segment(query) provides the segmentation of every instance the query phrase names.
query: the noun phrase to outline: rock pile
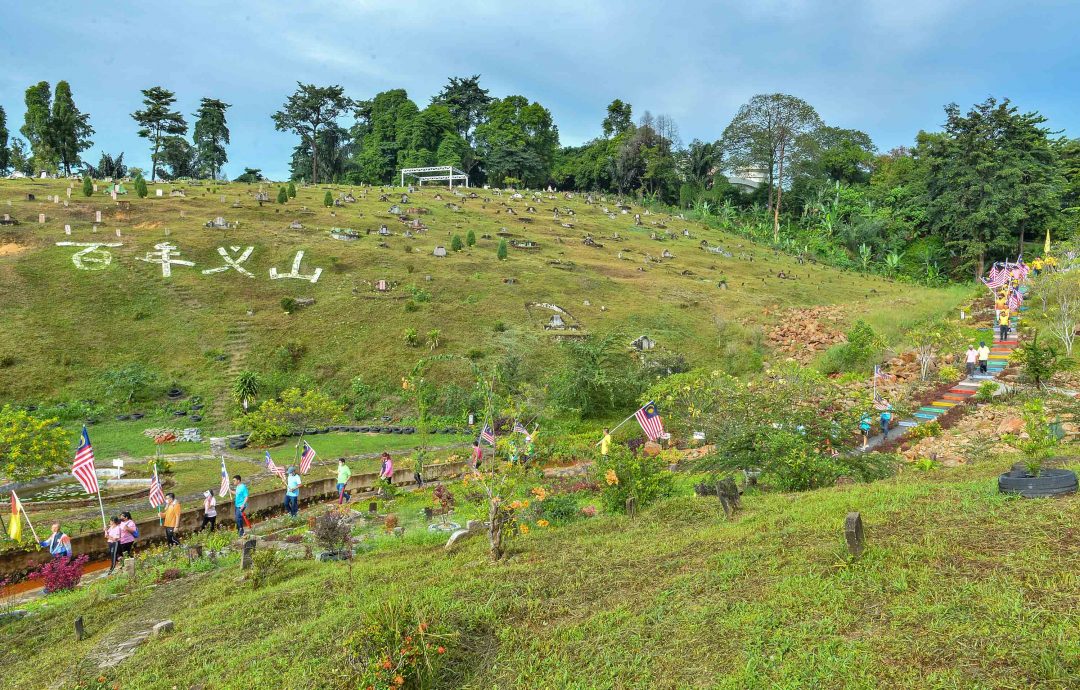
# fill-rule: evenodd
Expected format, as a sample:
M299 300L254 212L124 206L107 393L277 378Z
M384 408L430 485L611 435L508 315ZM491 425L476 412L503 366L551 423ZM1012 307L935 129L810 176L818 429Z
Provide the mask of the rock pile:
M783 314L779 323L767 333L771 347L786 356L787 360L807 364L819 353L838 343L845 342L845 337L840 328L840 323L844 316L842 308L835 306L820 306L804 309L792 309Z

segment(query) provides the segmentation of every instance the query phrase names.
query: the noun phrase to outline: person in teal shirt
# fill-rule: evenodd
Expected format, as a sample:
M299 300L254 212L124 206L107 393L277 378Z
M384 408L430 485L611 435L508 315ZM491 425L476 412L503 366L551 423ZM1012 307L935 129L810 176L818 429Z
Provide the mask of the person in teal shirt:
M248 487L244 484L240 475L233 475L235 519L239 536L244 536L245 532L245 526L250 525L245 513L249 492Z
M345 490L348 481L351 476L351 470L346 463L345 458L339 458L339 463L337 471L337 490L339 494L339 504L350 501L351 499L350 493Z
M285 508L291 516L296 517L298 510L299 490L302 482L294 466L290 466L287 471L286 486L286 490L284 504Z

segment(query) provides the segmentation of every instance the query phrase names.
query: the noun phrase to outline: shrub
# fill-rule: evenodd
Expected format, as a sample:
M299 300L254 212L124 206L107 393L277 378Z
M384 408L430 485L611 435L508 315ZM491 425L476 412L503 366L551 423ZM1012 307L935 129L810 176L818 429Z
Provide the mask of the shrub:
M296 310L297 306L296 300L291 297L283 297L280 302L283 311L288 314L292 314Z
M415 301L411 300L407 300L404 304L404 311L407 313L413 313L418 311L420 307Z
M497 251L497 258L500 260L506 260L508 255L507 243L505 239L506 238L500 239Z
M937 436L941 434L943 430L939 422L934 420L912 427L905 436L905 440L917 441L925 438Z
M821 369L827 373L831 373L861 369L867 367L877 353L885 344L880 335L865 321L858 320L846 334L846 343L834 346L827 351Z
M155 391L158 380L157 374L146 366L138 363L131 363L121 368L108 370L101 375L103 387L106 394L124 403L129 403L150 397Z
M82 180L82 192L84 196L89 197L93 194L93 184L92 179L88 176L84 176Z
M134 187L136 194L139 198L146 198L148 195L148 188L145 180L140 174L134 178Z
M441 329L430 329L427 335L427 340L431 350L438 348L441 342Z
M977 402L982 403L987 403L991 401L998 390L999 386L997 382L987 380L980 384L974 397Z
M493 331L497 333L501 333L507 331L507 327L505 323L501 321L496 321L493 326Z
M951 365L942 365L938 371L938 379L943 383L950 383L955 382L963 378L963 375L958 367Z
M348 508L333 507L326 512L316 518L314 536L316 543L325 550L334 553L344 551L351 541L351 526L347 519L348 515Z
M250 576L253 588L258 588L267 583L269 579L280 566L285 559L284 554L276 548L264 548L255 550L252 560L252 567Z
M345 638L342 650L348 666L352 669L354 680L348 687L391 689L402 688L431 688L457 686L447 676L444 660L454 635L437 632L437 624L405 599L398 597L378 602L366 616L362 627Z
M467 233L466 238L466 244L470 247L475 246L476 242L476 237L474 232L471 228Z
M162 571L155 580L158 583L164 583L179 579L183 577L182 571L178 568L167 568Z
M603 487L601 497L606 509L610 512L625 512L627 498L635 497L638 509L643 508L658 499L670 495L673 489L673 475L662 460L642 454L632 452L622 446L613 446L609 455L598 460L594 466L595 475Z
M297 193L296 187L294 182L290 181L287 189L287 193L289 198L295 198Z
M80 582L84 567L90 558L85 555L81 555L77 557L63 557L54 559L44 564L37 570L30 573L29 579L41 580L47 593L69 590L74 589Z
M302 393L298 388L290 388L281 393L280 399L265 400L256 411L244 416L236 422L238 426L250 432L250 442L254 445L264 445L285 436L291 431L308 427L329 424L335 419L343 415L343 408L326 394L316 390L310 390Z
M464 244L460 236L455 234L452 238L451 243L451 249L454 251L462 251L464 248Z
M572 521L582 516L578 509L576 497L572 494L559 494L557 495L549 495L542 501L536 503L536 509L537 517L541 517L555 523L564 523Z
M301 343L293 342L288 342L275 350L274 354L275 366L279 371L286 372L293 370L306 353L306 346Z
M406 344L411 347L416 347L420 344L418 333L416 329L411 327L404 330L403 337Z
M5 405L0 410L0 474L11 480L22 480L51 473L67 465L70 458L71 440L69 433L62 428L55 426L57 418L39 419L22 410Z
M329 208L333 206L333 196L330 190L326 190L323 201L324 206Z
M285 204L288 200L289 197L287 191L284 187L280 187L277 196L277 203L281 204Z
M1062 369L1065 363L1062 359L1058 350L1052 345L1040 345L1037 330L1030 341L1016 350L1017 361L1022 369L1022 379L1026 382L1040 388L1046 385L1055 374Z

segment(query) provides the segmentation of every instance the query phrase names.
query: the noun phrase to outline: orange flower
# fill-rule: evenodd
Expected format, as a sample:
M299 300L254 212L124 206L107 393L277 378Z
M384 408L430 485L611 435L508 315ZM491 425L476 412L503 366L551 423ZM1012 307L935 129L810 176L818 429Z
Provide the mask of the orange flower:
M517 510L523 507L523 503L519 500L515 500L510 504L510 508L513 510Z
M521 534L524 534L522 535L528 534L529 530L529 526L526 524L521 524L519 528Z
M535 496L537 500L542 501L546 499L547 495L546 490L542 487L536 487L531 490L531 493Z
M383 662L382 667L387 670L391 668L392 664L389 658L385 658Z
M619 479L614 469L608 469L605 474L606 483L610 486L619 485Z
M446 651L445 647L441 646L439 646L436 650L438 654L444 654Z
M403 677L400 675L396 675L393 681L395 685L400 686L404 685L405 681Z
M541 528L546 528L550 523L546 520L542 519L537 522L537 526Z
M420 631L422 632L427 630L428 628L428 623L426 622L421 622L419 626Z
M412 642L412 637L410 636L406 636L405 638L405 642L410 643L408 642Z

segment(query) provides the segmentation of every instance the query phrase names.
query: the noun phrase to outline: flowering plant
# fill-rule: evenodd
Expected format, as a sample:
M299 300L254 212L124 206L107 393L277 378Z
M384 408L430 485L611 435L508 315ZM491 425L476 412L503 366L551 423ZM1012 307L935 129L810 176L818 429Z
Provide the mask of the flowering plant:
M44 591L48 593L74 589L80 582L84 567L89 559L85 554L77 557L62 557L51 560L29 575L29 579L41 579L44 584Z

